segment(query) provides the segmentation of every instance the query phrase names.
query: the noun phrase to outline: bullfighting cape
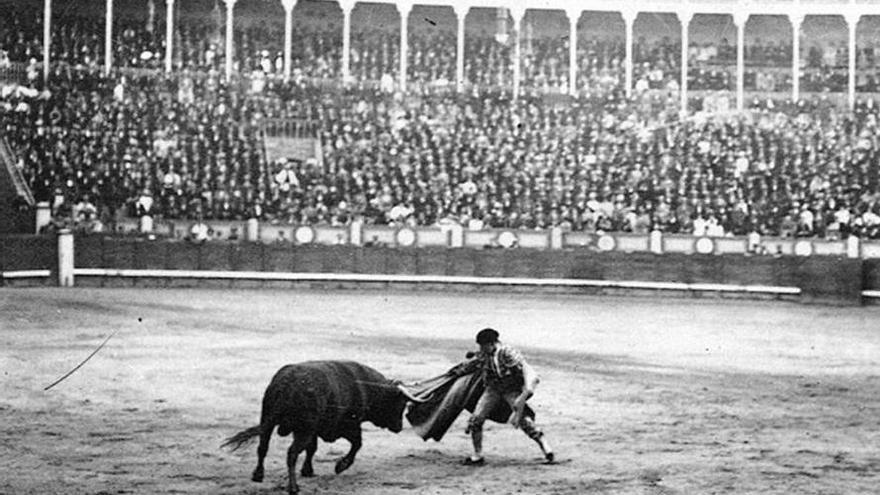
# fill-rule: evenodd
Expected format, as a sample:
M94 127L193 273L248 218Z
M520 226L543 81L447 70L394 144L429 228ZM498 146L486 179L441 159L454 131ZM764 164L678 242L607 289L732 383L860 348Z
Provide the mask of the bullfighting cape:
M412 385L411 389L417 397L429 397L425 403L413 403L406 414L407 419L413 427L414 431L424 440L432 439L439 442L463 410L473 411L486 386L483 375L479 370L477 360L470 360L457 365L443 374ZM502 424L508 421L513 412L510 406L504 401L500 401L498 405L489 412L488 419ZM527 404L524 411L525 416L534 418L535 413Z

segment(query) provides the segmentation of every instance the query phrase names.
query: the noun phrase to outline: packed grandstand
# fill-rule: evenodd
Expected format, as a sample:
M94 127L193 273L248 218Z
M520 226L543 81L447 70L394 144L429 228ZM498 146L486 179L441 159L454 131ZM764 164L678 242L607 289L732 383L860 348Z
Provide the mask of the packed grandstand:
M290 76L284 77L284 16L280 1L239 0L235 9L233 77L224 74L226 5L212 0L169 2L175 8L172 71L165 71L165 2L117 0L112 32L112 68L106 68L103 2L58 2L52 13L50 68L43 75L43 2L5 1L0 18L0 123L13 160L37 200L51 203L55 222L99 231L125 215L173 219L259 220L280 223L345 225L358 217L367 223L424 226L453 221L471 228L547 229L744 235L753 231L764 235L880 238L878 110L872 95L880 82L872 41L880 23L863 17L857 42L856 102L852 108L839 104L848 79L847 23L807 18L800 46L800 99L791 100L792 33L779 37L774 19L756 23L746 37L744 85L750 96L744 111L731 111L730 94L735 85L736 32L722 16L696 20L692 31L713 31L715 38L690 36L688 51L688 112L680 109L681 40L677 19L659 13L636 27L632 50L633 87L625 88L623 21L612 11L583 16L577 25L575 88L570 87L568 22L560 12L529 11L518 34L504 9L470 9L464 48L464 88L456 84L456 21L453 9L410 10L405 91L399 86L400 28L393 5L357 4L351 22L350 79L342 80L342 14L336 2L300 0L294 10ZM267 122L292 125L295 137L317 142L317 155L305 159L279 158L266 152ZM510 92L516 66L521 67L520 94ZM833 34L810 40L808 23L814 31ZM520 40L519 63L514 65L514 40Z

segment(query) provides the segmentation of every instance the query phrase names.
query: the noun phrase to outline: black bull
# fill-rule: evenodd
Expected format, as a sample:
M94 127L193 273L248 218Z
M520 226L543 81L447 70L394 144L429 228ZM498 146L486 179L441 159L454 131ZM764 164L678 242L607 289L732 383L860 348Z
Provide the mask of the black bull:
M421 402L401 385L388 379L373 368L351 361L312 361L282 367L275 375L264 393L260 424L242 431L226 440L222 445L237 449L259 435L258 462L252 477L253 481L262 482L264 474L264 460L273 431L277 425L279 436L293 435L293 442L287 452L288 482L288 493L298 493L295 470L298 455L305 449L306 457L301 469L302 477L314 476L312 460L317 448L317 438L331 443L342 437L351 443L350 451L335 464L337 474L351 466L362 443L360 423L367 421L396 433L403 429L403 412L408 401Z

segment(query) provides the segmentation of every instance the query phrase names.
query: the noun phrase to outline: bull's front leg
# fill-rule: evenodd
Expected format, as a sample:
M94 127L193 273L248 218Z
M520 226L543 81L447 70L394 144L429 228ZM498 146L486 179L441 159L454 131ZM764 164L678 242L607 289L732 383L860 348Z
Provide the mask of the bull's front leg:
M336 463L335 468L336 475L349 468L354 462L356 454L360 449L362 445L362 439L360 426L359 424L354 426L344 433L342 437L349 441L351 445L350 451Z
M314 437L314 433L294 433L294 440L287 453L287 463L289 479L288 482L288 492L290 495L297 494L299 490L297 482L295 469L297 460L299 453L306 449Z

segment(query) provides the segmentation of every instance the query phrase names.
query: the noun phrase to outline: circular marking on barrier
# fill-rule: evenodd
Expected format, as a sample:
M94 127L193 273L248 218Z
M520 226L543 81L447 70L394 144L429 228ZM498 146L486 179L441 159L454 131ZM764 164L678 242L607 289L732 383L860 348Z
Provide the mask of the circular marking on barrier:
M396 232L396 241L398 245L406 247L410 247L416 244L416 232L409 228L402 228Z
M188 231L185 235L197 241L202 241L206 240L211 236L213 232L208 225L202 222L196 222L191 225Z
M314 229L308 226L301 226L296 229L294 233L294 237L297 243L302 244L306 244L310 243L314 241L316 235Z
M706 237L702 237L697 239L695 243L695 248L698 254L709 254L713 253L715 246L715 242L711 239Z
M603 235L598 239L597 246L601 251L611 251L615 249L616 245L616 241L612 236L608 235Z
M139 229L140 233L149 233L153 231L154 227L154 223L152 217L148 215L145 215L140 218L139 225Z
M511 248L517 243L518 239L516 235L512 232L508 231L504 231L499 234L497 240L499 245L505 248Z
M813 254L813 246L811 242L802 240L797 242L794 247L794 251L796 255L801 256L809 256Z

